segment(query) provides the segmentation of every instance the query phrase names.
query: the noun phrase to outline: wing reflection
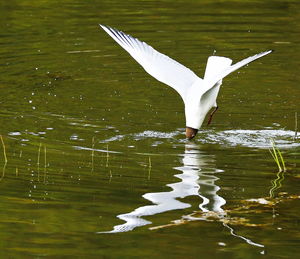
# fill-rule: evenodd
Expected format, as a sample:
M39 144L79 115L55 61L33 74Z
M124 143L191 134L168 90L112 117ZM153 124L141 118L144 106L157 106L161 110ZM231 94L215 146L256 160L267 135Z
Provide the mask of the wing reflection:
M208 163L214 163L214 157L211 155L204 154L199 150L199 146L193 143L189 143L185 145L185 152L182 161L184 166L174 168L182 173L174 175L182 181L166 185L173 189L168 192L147 193L142 196L153 203L153 205L142 206L129 213L118 215L117 217L125 221L126 223L120 225L116 225L112 231L102 232L100 233L113 233L130 231L137 227L142 226L153 223L140 217L153 215L173 210L184 209L192 206L191 204L177 200L178 198L182 199L189 196L199 196L201 201L199 208L204 212L210 211L219 212L223 212L222 206L227 202L217 194L220 187L216 185L216 181L219 179L216 175L216 170L205 170Z
M227 202L220 196L216 193L221 189L215 182L220 179L216 175L217 170L206 170L208 162L214 163L214 158L212 155L202 154L200 150L198 150L199 146L198 146L193 143L188 143L190 144L186 144L185 152L183 160L184 167L177 167L176 169L180 170L184 173L180 175L184 175L189 171L193 174L198 176L196 184L197 183L199 191L198 195L203 199L202 203L200 203L199 208L204 212L212 211L217 212L223 212L222 206Z

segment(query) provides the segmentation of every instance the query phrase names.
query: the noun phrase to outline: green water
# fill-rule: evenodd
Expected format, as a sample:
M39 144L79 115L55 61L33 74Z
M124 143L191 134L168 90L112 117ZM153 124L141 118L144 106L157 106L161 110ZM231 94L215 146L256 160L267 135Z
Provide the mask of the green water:
M299 164L300 140L294 140L296 111L299 125L300 1L90 1L22 1L0 1L0 79L1 96L0 125L8 162L5 163L3 144L0 145L0 258L80 257L113 258L123 257L200 258L294 258L300 253L299 208ZM144 72L142 68L99 27L99 23L116 27L144 41L187 66L202 78L208 56L215 54L229 57L236 61L268 49L274 48L275 52L226 77L218 99L219 109L210 126L204 125L194 142L187 142L184 135L185 125L183 103L174 90L160 83ZM274 139L285 160L287 172L280 173L269 152L270 138Z

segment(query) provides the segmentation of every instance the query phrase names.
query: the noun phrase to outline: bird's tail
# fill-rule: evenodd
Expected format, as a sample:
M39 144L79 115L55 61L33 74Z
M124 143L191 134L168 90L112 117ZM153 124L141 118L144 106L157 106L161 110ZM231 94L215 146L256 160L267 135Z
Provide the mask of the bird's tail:
M208 59L205 72L204 79L209 79L214 77L225 69L229 67L231 65L232 61L231 59L225 57L215 56L210 56Z

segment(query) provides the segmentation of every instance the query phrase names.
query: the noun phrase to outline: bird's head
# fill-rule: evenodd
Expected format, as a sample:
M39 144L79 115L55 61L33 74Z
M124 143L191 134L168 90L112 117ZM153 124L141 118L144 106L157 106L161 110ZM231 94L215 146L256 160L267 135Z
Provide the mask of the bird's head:
M196 106L194 110L190 110L186 109L186 138L190 140L194 138L198 132L205 118L205 114L197 107Z
M191 140L192 139L195 137L198 131L198 129L195 129L190 127L186 127L186 135L187 139Z

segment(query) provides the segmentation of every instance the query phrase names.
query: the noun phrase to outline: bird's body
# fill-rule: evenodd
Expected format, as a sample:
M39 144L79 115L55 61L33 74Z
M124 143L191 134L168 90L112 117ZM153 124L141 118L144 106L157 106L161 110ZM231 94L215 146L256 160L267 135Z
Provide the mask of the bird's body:
M186 129L186 134L187 138L192 139L200 128L207 114L213 107L217 108L217 103L216 101L223 78L232 72L249 63L272 52L271 50L263 52L245 59L233 65L231 59L225 57L211 56L208 59L206 68L204 78L202 79L189 69L165 55L157 51L145 43L122 32L103 25L99 25L122 47L151 75L158 80L168 85L177 91L182 98L185 105ZM210 122L212 115L212 113L209 121Z
M228 58L216 56L212 56L208 58L204 79L199 78L190 88L187 92L187 96L184 100L185 106L186 126L190 128L196 129L200 128L205 118L206 114L210 111L212 107L217 107L217 103L216 101L220 87L222 83L222 79L216 82L214 87L211 87L210 80L213 80L213 78L225 69L231 66L232 60Z

